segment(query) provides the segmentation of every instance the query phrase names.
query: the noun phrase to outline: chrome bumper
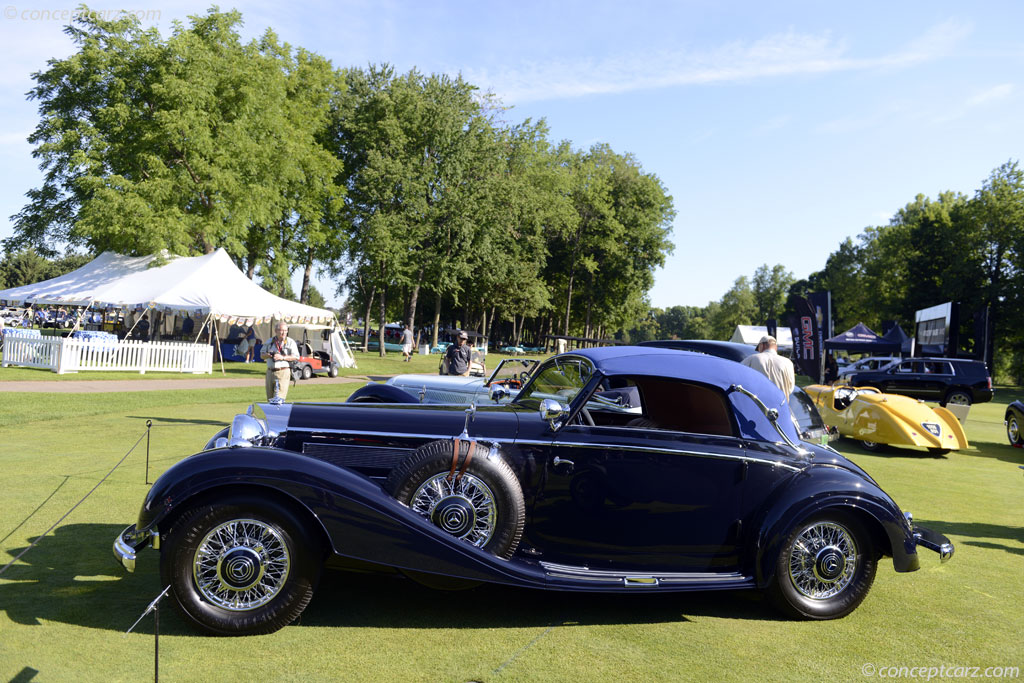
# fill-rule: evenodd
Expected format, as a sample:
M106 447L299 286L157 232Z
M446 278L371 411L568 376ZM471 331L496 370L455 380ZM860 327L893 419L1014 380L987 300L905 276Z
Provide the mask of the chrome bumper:
M953 544L943 535L927 528L915 525L913 528L913 533L918 545L938 553L942 563L948 561L953 555L955 550Z
M134 572L137 552L151 543L154 548L159 549L159 533L155 531L149 531L137 532L133 524L120 533L113 543L113 551L115 558L128 572Z

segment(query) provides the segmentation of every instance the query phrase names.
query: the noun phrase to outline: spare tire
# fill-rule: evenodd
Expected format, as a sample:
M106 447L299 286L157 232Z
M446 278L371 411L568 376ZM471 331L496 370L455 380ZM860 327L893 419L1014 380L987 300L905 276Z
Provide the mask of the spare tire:
M455 457L454 440L440 440L423 445L391 472L384 485L386 490L399 501L447 532L499 557L508 558L512 556L522 536L525 517L525 505L520 483L511 468L501 458L488 458L488 448L476 443L464 440L459 442L459 453ZM453 472L453 455L456 462Z

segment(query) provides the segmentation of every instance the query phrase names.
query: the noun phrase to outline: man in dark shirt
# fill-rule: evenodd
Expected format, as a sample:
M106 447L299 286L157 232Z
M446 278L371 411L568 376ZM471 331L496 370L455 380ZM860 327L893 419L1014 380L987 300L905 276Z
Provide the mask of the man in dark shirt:
M458 335L456 344L449 346L446 352L446 357L449 375L455 375L468 376L470 371L470 366L472 355L471 350L467 342L469 337L465 331L460 331Z

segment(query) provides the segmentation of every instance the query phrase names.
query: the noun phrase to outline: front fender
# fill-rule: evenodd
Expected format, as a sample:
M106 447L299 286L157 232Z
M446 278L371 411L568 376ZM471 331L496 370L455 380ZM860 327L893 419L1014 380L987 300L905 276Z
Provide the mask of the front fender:
M910 525L896 503L874 483L842 467L826 465L816 465L808 468L793 476L789 482L773 495L773 499L764 508L754 527L759 530L756 542L755 570L758 586L765 587L774 578L777 559L787 536L795 525L812 516L828 510L842 511L856 515L868 530L876 544L888 543L875 549L893 557L894 568L898 573L918 570L917 542Z
M223 448L197 454L177 463L160 477L147 495L135 529L139 532L153 531L197 502L210 503L218 490L272 492L285 496L318 524L333 553L371 563L476 580L523 585L543 585L543 575L532 576L510 570L507 563L446 533L390 496L374 481L354 471L288 451L270 448Z

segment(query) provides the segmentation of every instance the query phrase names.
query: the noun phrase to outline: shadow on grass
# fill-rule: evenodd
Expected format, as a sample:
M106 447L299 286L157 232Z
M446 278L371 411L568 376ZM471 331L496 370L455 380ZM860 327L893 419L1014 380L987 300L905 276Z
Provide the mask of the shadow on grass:
M1003 550L1009 553L1024 556L1024 548L1015 548L1003 544L975 541L968 541L963 544L966 545L988 549L995 550Z
M0 608L13 623L36 626L52 621L85 627L124 632L133 624L160 591L155 562L156 554L151 551L143 566L133 574L128 573L116 563L111 550L114 539L123 530L124 525L98 524L71 524L60 527L40 542L0 576ZM163 616L172 614L169 600L164 602L160 631L172 634L193 634L176 614L165 620ZM152 629L151 619L145 619L136 630ZM6 550L13 558L25 548L21 547Z
M987 458L1020 465L1024 465L1024 449L1011 447L1008 442L1002 443L998 443L987 441L976 441L971 444L975 447L975 450L962 451L961 454L965 456ZM1014 475L1020 474L1015 472Z
M914 522L933 530L946 535L950 534L975 538L984 538L988 539L997 538L1013 540L1024 544L1024 527L1010 526L971 522L956 522L936 520L915 519ZM976 545L980 547L991 547L995 549L1006 549L1012 552L1023 552L994 544L986 545L979 542L964 542L967 544Z
M602 625L680 623L692 621L694 617L716 617L765 621L782 620L779 615L753 591L735 591L633 595L547 591L485 584L467 591L442 591L430 589L402 577L359 574L332 570L325 572L314 599L299 621L302 626L401 628L420 629L437 627L474 629L535 627L555 625Z
M313 600L301 618L299 625L325 627L436 628L512 628L557 625L684 623L701 616L764 621L782 619L753 591L627 595L564 593L485 585L469 591L449 592L428 589L406 578L327 570ZM32 627L53 621L77 626L123 632L131 626L160 591L158 555L150 549L140 553L136 573L129 574L117 565L110 548L124 526L107 524L71 524L44 538L0 577L0 609L15 623ZM161 603L161 634L194 636L199 632L173 609L171 597ZM152 616L143 619L133 632L152 633ZM12 557L24 548L7 549Z
M871 455L886 458L901 458L947 460L949 455L929 451L916 449L912 447L903 447L886 444L879 444L876 450L870 450L862 446L858 441L847 439L845 445L853 446L857 449L853 453Z

